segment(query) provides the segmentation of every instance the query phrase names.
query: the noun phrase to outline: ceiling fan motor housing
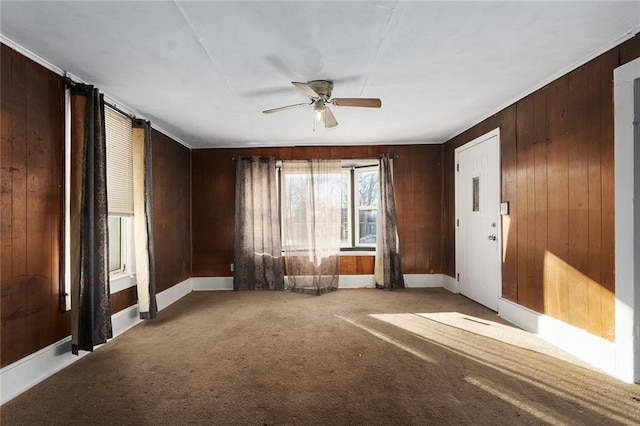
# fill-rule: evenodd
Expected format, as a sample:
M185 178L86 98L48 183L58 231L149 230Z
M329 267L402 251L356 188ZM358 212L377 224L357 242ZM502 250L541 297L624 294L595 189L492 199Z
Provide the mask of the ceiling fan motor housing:
M325 80L315 80L307 83L308 86L319 95L321 100L328 101L331 97L333 87L333 83L329 81Z

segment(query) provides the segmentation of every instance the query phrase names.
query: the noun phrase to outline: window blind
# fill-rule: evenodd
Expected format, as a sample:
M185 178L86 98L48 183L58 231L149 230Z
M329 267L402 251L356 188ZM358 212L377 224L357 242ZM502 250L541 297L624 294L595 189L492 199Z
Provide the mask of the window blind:
M131 119L105 105L105 121L107 169L107 191L109 214L116 215L133 215L133 189L132 142L133 136Z

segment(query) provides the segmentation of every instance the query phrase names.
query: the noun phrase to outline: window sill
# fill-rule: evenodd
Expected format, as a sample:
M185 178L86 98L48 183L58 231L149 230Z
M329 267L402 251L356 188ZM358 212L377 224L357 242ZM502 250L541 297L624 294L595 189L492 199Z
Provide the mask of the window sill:
M340 256L375 256L376 252L375 251L367 250L351 250L347 251L342 251L340 252Z
M110 275L110 293L112 294L127 289L136 285L136 275L125 272L121 273Z

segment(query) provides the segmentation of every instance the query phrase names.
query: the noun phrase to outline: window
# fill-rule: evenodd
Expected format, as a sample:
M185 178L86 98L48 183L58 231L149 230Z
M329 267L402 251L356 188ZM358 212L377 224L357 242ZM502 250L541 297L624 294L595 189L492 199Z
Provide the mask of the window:
M133 137L132 124L130 118L122 114L109 106L105 106L105 130L107 153L107 192L109 212L108 222L109 234L109 271L113 279L120 275L132 273L132 250L130 250L132 238L133 192L133 170L132 149Z
M109 257L109 273L123 272L126 264L123 259L123 249L122 245L123 241L122 230L123 232L122 218L118 216L109 216L108 221L109 237L108 241Z
M480 192L479 177L473 177L472 180L472 211L475 212L479 212L479 210L480 198L479 200Z
M374 250L376 246L377 233L378 182L379 176L378 172L379 168L377 162L373 165L371 160L344 160L341 177L341 225L340 229L341 247L343 251L356 250ZM279 171L278 176L278 190L280 195L282 175ZM304 175L297 178L304 181ZM279 194L279 201L282 201Z
M126 116L105 105L105 131L107 150L107 184L109 212L108 221L109 243L109 270L111 278L111 292L113 293L135 285L135 280L131 276L134 272L133 252L130 248L133 243L133 222L132 217L133 211L132 146L133 134L131 120ZM66 311L71 310L71 254L70 247L71 235L70 218L71 178L71 112L70 91L68 88L65 92L65 192L64 279L64 302L61 307Z
M355 165L346 165L345 181L343 185L343 220L342 225L343 233L342 246L346 249L375 248L377 236L378 178L378 165L372 165L357 161Z

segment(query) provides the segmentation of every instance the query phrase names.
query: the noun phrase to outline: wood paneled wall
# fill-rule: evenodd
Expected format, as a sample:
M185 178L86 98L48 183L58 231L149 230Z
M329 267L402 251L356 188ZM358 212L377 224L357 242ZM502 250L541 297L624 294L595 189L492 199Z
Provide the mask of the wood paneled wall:
M394 161L394 178L401 254L405 273L442 273L442 236L441 232L442 210L442 145L419 145L381 146L260 148L250 149L212 149L192 151L192 244L193 276L232 276L230 265L233 261L233 242L235 209L235 157L256 155L261 156L273 156L280 159L299 159L320 158L324 159L373 158L385 153L399 156ZM343 256L341 260L341 274L373 274L373 258L369 256Z
M153 185L154 207L154 232L156 279L157 292L160 292L191 277L191 165L190 150L172 139L157 131L153 130L152 136L153 148Z
M444 260L446 274L455 275L455 232L454 149L497 127L501 130L502 182L502 202L510 202L510 215L503 221L503 235L506 239L506 251L503 263L502 296L536 311L546 314L610 340L614 339L615 318L614 247L614 153L613 69L640 56L640 39L636 36L530 95L447 142L444 147Z
M191 225L190 198L191 180L190 149L152 128L152 162L154 209L153 225L154 235L156 282L156 289L158 293L167 289L191 277ZM112 313L116 313L137 303L137 289L133 287L111 295Z
M63 148L64 136L64 85L61 78L2 44L0 50L1 167L0 216L1 265L0 270L1 320L1 366L5 366L70 334L70 316L60 311L60 245L64 168Z
M62 313L60 307L61 249L64 165L64 84L60 77L6 46L1 44L0 61L1 107L0 244L1 263L0 276L1 354L0 365L5 366L70 335L70 312ZM153 148L154 198L154 221L157 291L162 291L190 277L191 265L190 248L190 150L155 130L152 135ZM112 314L137 303L136 288L132 287L111 295Z

